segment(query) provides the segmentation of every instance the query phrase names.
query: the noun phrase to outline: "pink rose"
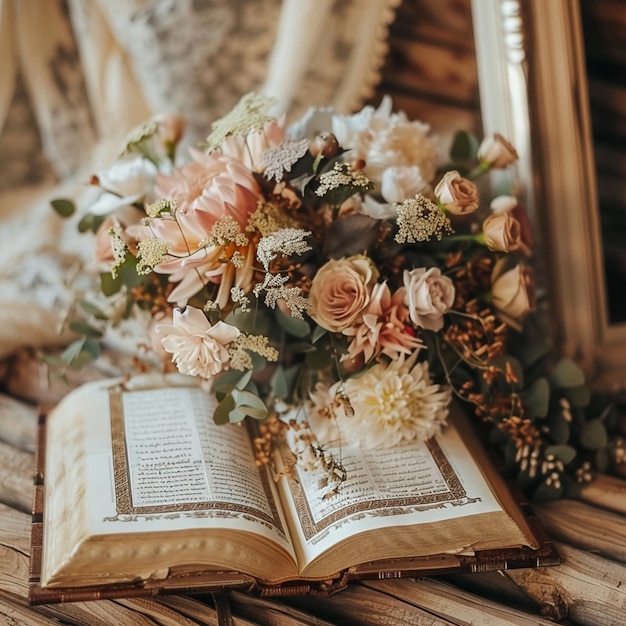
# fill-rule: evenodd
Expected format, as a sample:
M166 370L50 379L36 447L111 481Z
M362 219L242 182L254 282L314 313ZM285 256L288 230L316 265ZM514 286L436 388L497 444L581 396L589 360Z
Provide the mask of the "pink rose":
M372 285L376 279L371 262L364 256L354 256L346 259L331 260L321 267L313 279L309 296L312 308L311 316L320 326L332 332L340 332L353 324L358 316L369 304Z
M535 294L534 283L530 267L524 264L518 264L508 270L508 258L504 257L495 264L492 273L492 282L491 295L493 305L501 320L519 332L522 328L522 323L527 314L535 309Z
M439 331L443 326L443 315L449 311L454 301L455 295L455 289L452 281L449 277L442 275L439 268L433 267L429 269L423 268L416 268L410 271L404 270L403 280L406 291L406 301L408 305L411 321L418 326L428 330Z
M478 207L478 193L476 185L469 180L462 177L456 170L446 172L435 188L434 193L441 205L448 211L453 214L458 215L466 214L474 212Z
M193 307L187 307L183 314L179 309L174 309L172 324L158 324L155 328L156 335L160 338L163 349L172 355L172 360L182 374L197 376L209 380L223 371L229 368L229 358L228 345L241 333L236 327L221 321L212 326L202 311Z
M517 238L517 247L508 249L523 253L527 256L532 255L533 241L532 227L527 213L524 208L515 197L511 196L502 195L494 198L490 205L491 210L493 214L497 214L508 213L512 219L516 221L518 226L514 226L515 230L519 230L519 238Z
M477 154L479 161L493 169L502 169L515 162L518 158L517 150L501 135L496 133L483 139L479 147Z
M509 210L504 212L492 214L485 219L482 226L483 231L482 235L485 245L491 250L495 251L508 252L516 250L521 246L521 228L517 219L515 218Z

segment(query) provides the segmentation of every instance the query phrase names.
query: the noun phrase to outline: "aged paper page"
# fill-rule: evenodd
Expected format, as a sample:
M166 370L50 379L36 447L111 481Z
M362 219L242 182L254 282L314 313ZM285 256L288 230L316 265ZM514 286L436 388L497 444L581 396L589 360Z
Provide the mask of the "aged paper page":
M342 540L363 532L392 526L405 527L429 524L476 515L503 511L453 425L449 425L442 435L426 443L400 445L390 449L366 450L348 446L328 451L340 459L347 472L347 479L335 492L325 482L323 469L305 469L296 465L293 480L284 479L281 485L292 512L292 518L299 521L291 532L298 535L301 562L307 562Z

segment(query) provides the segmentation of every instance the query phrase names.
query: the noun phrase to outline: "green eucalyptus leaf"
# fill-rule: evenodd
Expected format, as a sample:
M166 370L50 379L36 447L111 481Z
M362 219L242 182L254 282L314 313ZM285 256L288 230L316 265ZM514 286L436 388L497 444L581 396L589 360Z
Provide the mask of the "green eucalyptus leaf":
M310 352L317 351L317 348L313 345L311 343L302 341L303 342L296 342L290 343L286 345L286 351L293 353L306 353Z
M453 163L461 162L462 163L475 159L479 144L476 138L471 134L465 131L460 131L455 134L449 153L450 158Z
M608 447L601 447L596 450L594 458L595 465L596 469L600 472L605 473L609 470L611 459Z
M82 299L79 303L80 307L88 314L92 316L96 319L103 320L107 320L108 316L97 306L90 302Z
M246 416L246 412L239 407L236 407L229 412L229 423L239 423L244 420Z
M563 486L562 481L557 487L553 481L549 484L544 481L537 488L534 492L532 499L536 502L546 502L558 499L563 495Z
M244 390L250 381L252 376L253 370L248 370L243 373L243 374L239 380L237 381L236 386L239 390Z
M329 351L323 350L318 349L317 351L305 353L306 363L309 368L313 370L320 370L325 368L331 365L333 361L332 357Z
M567 474L561 475L562 489L562 493L561 497L566 498L573 499L578 497L580 490L580 485L577 481Z
M555 366L550 375L551 380L554 386L561 388L570 388L584 385L585 381L584 371L572 360L568 358L563 358Z
M582 425L580 433L580 442L583 447L591 450L595 450L608 445L608 438L606 429L602 421L598 419L594 419L587 422Z
M277 398L285 398L289 396L291 387L287 378L285 369L282 365L278 365L271 379L271 386L273 395Z
M226 424L230 422L230 414L233 409L235 409L235 401L232 395L228 394L221 400L215 410L213 417L215 423L219 425Z
M65 198L59 198L51 201L51 206L60 217L64 218L68 218L72 216L75 212L76 208L72 200Z
M521 394L523 402L528 414L532 418L542 418L546 416L549 408L550 394L550 387L547 379L543 377L536 380L525 390Z
M285 331L291 335L299 338L303 338L311 334L311 330L309 325L305 320L296 318L285 314L277 308L275 311L276 318L279 324Z
M312 343L316 343L324 336L328 333L328 331L322 327L318 325L317 324L313 331L311 339Z
M557 444L565 444L568 442L570 435L570 426L561 413L556 413L549 416L548 420L549 432L551 439Z
M268 317L262 310L252 309L243 313L239 308L230 312L226 317L224 321L236 327L242 332L254 335L267 335L270 327L270 322Z
M262 419L266 417L268 412L267 408L263 401L257 395L245 390L233 390L232 394L237 408L246 414L256 419Z
M53 355L44 354L40 357L42 362L54 367L63 367L67 365L67 361L59 356Z
M585 385L581 385L572 387L564 389L564 395L572 406L582 408L588 406L591 398L591 390Z
M569 463L575 458L577 453L576 448L570 445L562 444L558 444L556 445L552 445L547 447L545 451L546 456L548 455L552 455L562 462L565 466Z
M528 370L541 362L544 358L550 354L550 348L546 343L540 342L529 342L519 351L518 356L525 370Z
M64 349L60 356L60 357L66 364L70 364L74 359L76 359L82 350L87 339L83 337L71 343Z
M97 338L101 338L103 334L99 329L94 328L86 322L76 320L69 323L69 328L74 332L83 336L88 337Z
M100 273L100 282L102 291L105 296L109 297L119 292L123 284L123 283L119 275L114 278L110 272Z
M101 350L100 345L97 341L87 338L83 343L82 349L80 351L72 360L69 364L71 368L78 370L97 359L100 355Z

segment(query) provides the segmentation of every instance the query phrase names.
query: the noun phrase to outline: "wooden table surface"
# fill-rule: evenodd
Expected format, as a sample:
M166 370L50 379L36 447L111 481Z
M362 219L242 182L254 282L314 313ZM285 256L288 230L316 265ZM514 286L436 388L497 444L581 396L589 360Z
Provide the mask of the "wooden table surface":
M544 624L617 625L626 623L626 481L610 476L599 476L587 487L579 500L561 500L535 508L558 549L563 563L555 567L416 579L386 580L358 583L330 598L259 599L239 593L230 593L226 599L234 625L256 624L277 626L342 624L385 625L413 624L433 626L454 625L539 625ZM29 607L27 598L35 435L38 412L34 401L50 405L68 390L59 382L42 392L33 360L24 366L17 364L0 398L0 624L50 625L54 624L91 625L202 625L220 624L212 597L164 597L157 599L112 600ZM17 400L17 395L30 400Z

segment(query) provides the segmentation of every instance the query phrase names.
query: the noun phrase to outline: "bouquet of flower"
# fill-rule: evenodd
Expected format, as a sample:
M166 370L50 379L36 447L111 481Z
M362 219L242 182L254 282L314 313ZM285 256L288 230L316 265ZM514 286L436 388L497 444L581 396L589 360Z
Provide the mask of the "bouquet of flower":
M527 316L534 308L530 228L523 209L515 198L505 194L486 201L475 179L495 168L506 168L517 159L516 150L499 134L478 142L466 133L456 135L448 167L438 164L439 147L428 126L394 111L387 97L376 110L370 106L351 116L317 108L288 128L271 114L272 101L249 93L225 117L214 123L205 143L189 150L190 158L182 162L176 152L186 124L178 115L160 115L130 134L119 160L90 181L100 194L80 222L80 230L95 232L96 255L103 268L100 286L107 298L105 307L92 300L82 305L88 319L73 326L84 334L60 356L63 363L77 364L97 355L101 329L139 311L149 312L151 342L165 364L210 386L219 403L213 417L217 423L239 422L248 417L266 421L258 444L260 458L273 435L283 430L317 461L336 468L324 455L325 447L338 441L390 447L407 440L426 440L444 427L451 398L456 397L481 419L493 425L492 441L502 446L522 485L542 497L556 497L590 472L570 434L586 429L597 434L608 412L596 407L589 420L590 395L584 396L580 371L571 361L561 361L546 375L543 368L545 352L534 342L515 353ZM53 202L60 214L73 212L68 200ZM596 452L607 447L606 441L590 447Z

